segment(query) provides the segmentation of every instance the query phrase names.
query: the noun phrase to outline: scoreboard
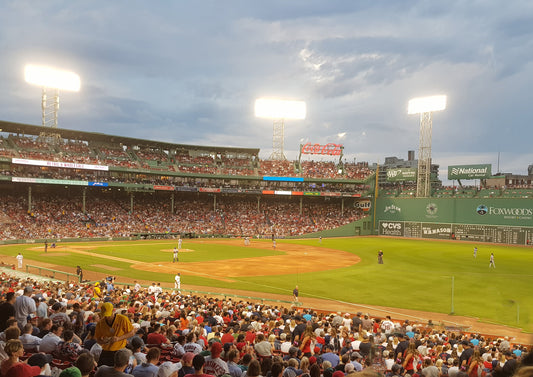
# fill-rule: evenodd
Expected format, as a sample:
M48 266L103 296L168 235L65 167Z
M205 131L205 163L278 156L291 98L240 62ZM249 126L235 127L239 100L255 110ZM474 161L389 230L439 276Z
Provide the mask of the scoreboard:
M379 235L428 239L452 239L482 242L488 242L521 245L531 245L533 242L533 228L529 227L487 225L475 224L426 223L422 222L400 221L393 221L379 220Z

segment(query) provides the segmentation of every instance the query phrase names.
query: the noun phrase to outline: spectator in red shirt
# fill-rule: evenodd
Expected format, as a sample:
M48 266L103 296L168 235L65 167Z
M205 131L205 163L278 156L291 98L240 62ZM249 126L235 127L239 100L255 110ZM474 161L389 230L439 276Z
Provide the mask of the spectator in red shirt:
M153 345L157 345L158 346L162 344L166 344L171 343L161 331L162 324L158 323L155 323L152 327L150 332L147 337L147 344Z

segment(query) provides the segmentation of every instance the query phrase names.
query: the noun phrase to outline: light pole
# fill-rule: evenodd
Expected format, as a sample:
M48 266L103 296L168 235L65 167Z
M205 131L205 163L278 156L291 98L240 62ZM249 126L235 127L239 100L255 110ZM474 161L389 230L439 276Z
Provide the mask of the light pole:
M429 197L431 192L431 184L430 180L431 174L431 159L432 125L432 113L435 111L445 110L447 98L445 95L437 95L435 96L414 98L409 101L408 106L408 114L420 114L420 136L418 162L417 183L417 197Z
M302 101L286 100L263 98L255 100L255 116L257 117L273 119L273 150L270 159L275 160L286 160L284 153L284 119L305 119L306 115L306 103Z
M57 121L59 106L59 90L73 91L78 92L81 84L79 75L72 72L59 70L49 67L33 65L26 65L25 70L25 82L42 87L42 127L57 128Z

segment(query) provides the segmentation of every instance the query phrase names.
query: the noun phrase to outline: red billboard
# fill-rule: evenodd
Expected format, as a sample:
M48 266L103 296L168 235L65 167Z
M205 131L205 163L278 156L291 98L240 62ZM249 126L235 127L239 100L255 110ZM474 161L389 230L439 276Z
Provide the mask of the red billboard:
M301 146L301 154L313 154L326 155L337 156L342 154L343 145L341 144L329 143L324 145L307 143Z

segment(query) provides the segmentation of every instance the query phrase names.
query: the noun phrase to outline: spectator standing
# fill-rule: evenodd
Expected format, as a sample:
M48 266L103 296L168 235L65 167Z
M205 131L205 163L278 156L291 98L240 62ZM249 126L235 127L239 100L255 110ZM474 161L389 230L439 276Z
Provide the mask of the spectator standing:
M5 301L0 305L0 332L3 332L7 327L7 320L11 318L15 318L15 309L14 304L16 300L15 293L13 292L7 292Z
M102 352L99 359L98 365L105 365L110 366L115 365L115 368L118 372L122 366L116 369L114 358L115 353L125 347L127 343L127 339L135 335L136 330L133 327L128 317L121 314L114 313L112 304L108 302L101 304L101 319L97 324L95 330L95 339L102 348Z
M28 316L31 314L35 314L36 308L35 301L30 297L33 292L33 288L30 286L26 286L23 291L23 295L17 297L14 304L15 314L15 318L17 319L18 325L21 329L26 325Z

